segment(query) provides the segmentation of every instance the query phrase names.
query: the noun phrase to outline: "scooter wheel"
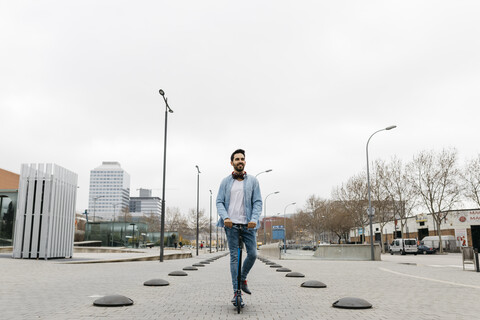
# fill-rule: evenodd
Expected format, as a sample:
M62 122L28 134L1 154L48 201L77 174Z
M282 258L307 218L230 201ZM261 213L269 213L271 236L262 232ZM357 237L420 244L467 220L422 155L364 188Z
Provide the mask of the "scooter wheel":
M236 301L237 313L240 313L241 309L241 298L238 294L236 297Z

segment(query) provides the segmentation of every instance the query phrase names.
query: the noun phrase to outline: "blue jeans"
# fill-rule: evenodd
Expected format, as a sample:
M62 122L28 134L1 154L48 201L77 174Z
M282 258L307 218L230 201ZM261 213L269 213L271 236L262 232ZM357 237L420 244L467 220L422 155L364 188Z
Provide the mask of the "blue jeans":
M231 228L225 227L225 230L227 238L230 254L230 268L232 280L233 290L236 292L237 288L238 250L238 238L239 232L241 232L243 243L245 244L245 248L247 252L247 256L242 264L241 279L242 281L247 279L247 276L250 270L253 266L256 260L257 255L256 242L256 229L249 229L245 226L236 225Z

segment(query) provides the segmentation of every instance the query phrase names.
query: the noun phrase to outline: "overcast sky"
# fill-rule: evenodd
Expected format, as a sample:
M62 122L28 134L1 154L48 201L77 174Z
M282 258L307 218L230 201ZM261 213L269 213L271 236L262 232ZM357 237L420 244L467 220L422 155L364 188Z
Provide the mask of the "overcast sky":
M77 208L80 212L87 208L90 170L107 161L118 161L131 176L131 196L137 196L139 187L154 189L154 195L161 196L165 105L157 90L163 89L174 112L168 119L167 174L166 202L168 207L179 207L183 213L196 206L196 165L200 166L200 207L209 212L209 188L216 197L220 180L231 172L229 154L238 147L246 150L246 171L253 175L268 169L274 170L258 176L263 197L275 191L281 192L268 198L267 215L283 214L287 204L297 202L286 213L302 208L311 193L329 199L333 188L366 168L365 147L368 138L374 131L395 124L397 129L377 133L368 146L370 159L390 159L395 155L408 162L419 151L454 147L458 149L461 163L479 154L480 50L480 2L476 1L207 1L14 1L0 0L0 85L1 149L0 168L19 173L21 164L53 162L77 173L79 177Z

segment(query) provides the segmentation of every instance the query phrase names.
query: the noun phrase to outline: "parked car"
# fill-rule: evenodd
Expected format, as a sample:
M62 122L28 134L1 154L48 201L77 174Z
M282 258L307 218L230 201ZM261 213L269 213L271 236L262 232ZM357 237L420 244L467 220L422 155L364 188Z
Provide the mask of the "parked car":
M314 246L310 245L305 245L307 246L302 247L302 250L315 250Z
M398 238L400 239L396 239L391 243L389 251L392 255L395 253L399 253L403 255L408 254L412 254L416 255L418 251L417 246L417 240L413 238L408 239Z
M432 254L436 253L436 250L438 249L424 245L419 245L418 248L418 253L421 254Z

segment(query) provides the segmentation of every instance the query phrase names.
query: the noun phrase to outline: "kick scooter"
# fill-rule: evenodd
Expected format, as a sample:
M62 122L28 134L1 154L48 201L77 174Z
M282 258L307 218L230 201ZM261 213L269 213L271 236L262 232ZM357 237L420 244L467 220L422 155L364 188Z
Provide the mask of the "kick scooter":
M242 300L241 295L242 297L241 286L241 281L242 255L242 251L243 243L241 234L242 232L242 227L238 225L233 226L238 230L238 256L237 254L238 259L237 280L237 288L235 296L235 304L237 311L239 314L244 305L242 305Z

